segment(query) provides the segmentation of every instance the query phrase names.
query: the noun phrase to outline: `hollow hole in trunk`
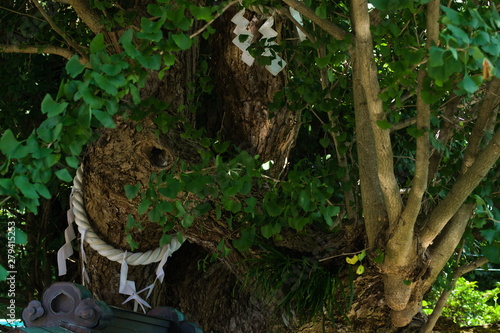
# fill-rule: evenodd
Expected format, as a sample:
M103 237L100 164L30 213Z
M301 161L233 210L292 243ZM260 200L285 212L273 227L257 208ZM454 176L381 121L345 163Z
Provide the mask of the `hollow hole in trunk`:
M168 168L171 164L171 160L169 155L166 150L153 147L149 155L151 163L156 166L162 168Z

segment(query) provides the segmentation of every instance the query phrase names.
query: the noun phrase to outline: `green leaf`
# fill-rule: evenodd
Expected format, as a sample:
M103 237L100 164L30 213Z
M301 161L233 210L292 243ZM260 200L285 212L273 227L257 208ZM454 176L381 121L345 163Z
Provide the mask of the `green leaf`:
M151 204L151 201L147 200L142 200L138 207L138 214L140 215L144 215L148 210Z
M85 68L85 65L81 64L79 60L79 55L75 55L67 62L66 66L66 70L69 75L73 78L77 76L82 73Z
M177 216L182 216L186 215L186 210L183 205L182 202L178 201L175 201L175 206L178 212Z
M161 62L162 58L160 54L155 54L151 56L138 55L136 58L142 66L146 68L147 69L155 70L155 71L159 70L161 66Z
M200 216L208 212L212 207L210 203L209 202L205 202L197 205L194 209L196 216Z
M488 243L491 243L499 236L500 232L494 229L483 229L482 231L481 229L481 234L485 239ZM499 237L498 239L500 239Z
M5 269L3 265L0 264L0 282L3 281L5 281L9 275L9 272Z
M0 178L0 195L14 195L17 193L15 185L11 178Z
M90 51L91 53L95 53L106 50L106 46L104 42L104 36L102 33L98 33L93 39L90 44Z
M141 183L134 185L125 185L124 187L125 193L128 199L130 200L136 197L141 187Z
M115 128L116 126L116 124L114 122L112 117L106 112L98 110L92 110L92 113L102 124L104 126L107 128Z
M426 131L425 129L419 129L414 126L410 126L412 127L407 127L406 130L408 134L415 138L418 138L423 135Z
M189 9L191 13L196 20L204 20L208 22L209 21L213 19L212 12L211 8L207 7L202 7L191 5Z
M241 211L242 205L240 202L234 200L228 199L224 201L223 200L223 205L224 209L233 213L237 213L237 212Z
M163 200L156 204L156 205L161 211L163 213L169 213L173 211L174 209L174 208L173 204L169 201L168 201Z
M445 52L446 51L436 46L432 46L430 49L430 53L429 64L432 67L444 66L443 56Z
M160 6L156 4L149 4L147 7L147 12L153 16L160 17L166 14L166 9L164 6Z
M90 105L93 109L97 109L101 108L104 104L105 100L95 95L95 92L90 89L89 88L88 84L80 84L78 88L78 95L82 97L86 103Z
M324 137L326 138L323 138L319 140L320 144L323 148L327 148L328 147L330 143L330 139L328 137Z
M241 235L239 239L236 239L232 241L233 245L236 249L240 251L244 251L248 250L253 243L255 238L256 233L255 228L251 227L253 228L242 229L240 233Z
M137 221L135 219L132 214L128 214L125 229L128 230L136 226L137 225Z
M190 215L188 215L184 217L181 222L182 227L187 229L188 228L192 225L194 221L194 217Z
M268 224L262 227L261 228L261 234L267 239L268 239L273 236L280 233L281 229L281 225L278 223L274 224Z
M79 159L75 156L69 156L65 158L65 160L68 166L74 169L76 169L78 168L80 163Z
M307 218L303 217L292 217L288 218L288 225L298 231L301 231L311 220Z
M28 237L26 233L22 230L16 227L15 230L15 243L20 245L24 245L27 244L28 240Z
M393 124L392 124L386 120L379 120L377 121L376 122L377 126L382 129L389 129L393 127Z
M170 241L171 243L173 237L171 236L173 235L165 234L164 234L160 240L160 246L164 246L165 245L170 244Z
M92 76L96 83L98 87L102 89L108 94L115 96L118 94L118 91L114 84L113 84L104 76L103 75L96 72L92 72Z
M71 175L68 171L67 169L62 169L55 172L55 173L57 177L58 178L63 181L66 182L72 182L73 180L72 176Z
M141 52L136 49L132 42L133 36L133 29L129 29L124 33L123 33L119 40L128 56L129 56L133 59L134 59L140 55L141 55Z
M62 113L63 113L68 105L69 104L65 102L63 103L58 103L54 101L50 95L51 94L47 94L44 98L41 104L41 109L42 113L46 113L49 117L53 117Z
M327 9L326 4L325 2L321 2L320 6L317 7L315 11L315 14L322 19L326 19L327 17Z
M470 43L470 40L468 35L460 28L451 24L449 24L448 23L447 28L453 33L454 37L461 39L463 43L468 44Z
M385 253L379 250L377 250L377 256L373 258L374 262L379 263L377 264L381 264L384 261L385 257Z
M495 243L487 245L481 248L482 252L482 253L491 263L500 264L500 244L499 242L495 242Z
M305 211L309 211L311 205L311 199L309 191L303 190L301 190L299 194L298 202L298 206L305 210Z
M356 272L356 274L361 275L365 272L365 268L364 266L360 264L357 269Z
M105 74L108 76L115 76L119 74L122 70L123 69L128 67L129 66L127 62L119 61L121 62L110 64L105 64L101 65L99 69Z
M315 59L316 64L318 67L318 68L322 69L324 68L331 63L331 54L329 54L326 56L321 58L317 57Z
M35 190L43 197L47 199L50 199L51 197L51 195L49 191L45 185L40 183L35 183L34 186Z
M458 87L463 89L468 93L474 93L479 87L479 85L468 75L466 75L463 79L458 85Z
M129 245L132 252L133 251L139 248L139 246L138 242L134 241L132 237L132 235L128 234L126 236L126 241Z
M159 222L161 218L162 214L161 210L158 205L154 205L148 215L150 221L153 222Z
M276 217L280 215L283 211L283 207L274 200L268 201L269 200L264 200L263 204L266 211L269 215L271 217Z
M448 24L446 23L451 23L457 26L461 26L462 24L462 19L460 13L450 8L443 5L440 5L441 8L445 14L445 18L443 18L443 23Z
M38 199L40 197L39 196L35 189L33 185L26 176L22 175L17 175L19 176L14 177L13 181L16 186L26 198L34 199Z
M185 50L189 49L192 45L192 40L188 35L184 34L172 34L171 36L175 43L181 50Z
M166 67L169 67L174 65L176 60L175 56L171 53L169 52L165 52L163 56L163 62Z
M0 150L4 155L8 156L14 151L15 151L20 144L15 137L13 133L10 129L7 129L3 134L0 140Z

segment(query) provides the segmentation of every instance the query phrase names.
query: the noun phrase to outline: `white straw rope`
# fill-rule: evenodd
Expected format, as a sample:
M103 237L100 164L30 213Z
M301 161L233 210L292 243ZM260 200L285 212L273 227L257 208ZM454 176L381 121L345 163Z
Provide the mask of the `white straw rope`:
M117 249L101 240L89 223L89 220L85 209L82 188L82 183L83 173L81 165L77 171L73 185L73 194L70 200L72 201L76 224L80 233L86 229L85 240L91 247L101 255L112 261L121 262L123 261L125 251ZM145 252L139 252L135 253L127 252L126 257L127 264L135 266L140 265L146 265L161 261L168 249L169 243L161 247ZM183 242L179 242L174 238L170 245L170 252L175 252Z

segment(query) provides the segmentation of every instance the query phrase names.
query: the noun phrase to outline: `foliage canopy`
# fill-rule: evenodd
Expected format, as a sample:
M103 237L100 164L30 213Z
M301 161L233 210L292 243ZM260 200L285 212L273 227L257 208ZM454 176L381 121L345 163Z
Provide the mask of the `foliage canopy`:
M153 173L148 184L124 184L125 198L137 203L137 212L126 217L127 242L132 251L140 247L133 236L147 220L163 227L159 245L168 244L174 232L190 229L201 219L214 218L223 222L229 231L219 242L214 257L260 248L269 261L277 260L280 264L268 266L288 272L315 271L317 280L335 279L332 269L321 264L325 255L340 255L324 248L312 254L313 259L276 252L291 233L308 236L315 234L355 234L362 225L366 234L353 245L347 262L334 266L345 270L354 265L359 276L365 273L365 267L383 272L387 303L394 313L393 324L404 327L422 298L459 244L468 256L481 255L492 263L500 264L500 210L498 206L498 172L496 165L500 152L498 113L500 86L500 17L497 6L487 1L452 1L442 5L436 0L349 2L305 0L223 2L151 1L140 9L132 1L119 5L109 0L22 1L12 0L2 9L0 56L5 65L1 69L7 88L1 92L0 201L5 211L39 214L43 202L54 198L71 182L87 146L122 119L134 121L139 132L145 119L152 119L159 135L182 128L181 138L197 142L197 162L176 159L161 171ZM243 7L261 21L272 16L280 24L278 37L253 41L248 53L257 59L254 66L269 66L278 54L288 64L279 75L287 79L267 107L270 117L286 111L294 115L299 125L294 148L284 167L241 148L238 142L226 142L205 120L214 104L217 76L212 69L211 43L219 34L212 24L233 6ZM169 80L169 73L182 64L184 54L192 51L201 54L195 67L197 80L186 85L188 100L183 105L145 93L153 75L157 80ZM312 317L326 304L330 310L339 280L326 285L329 292L317 290L293 300L282 300L289 313L294 313L293 306L310 307ZM275 277L276 288L307 288L299 284L288 283L264 268L254 274ZM299 301L317 293L332 295L318 305ZM302 14L302 25L293 17L290 7ZM308 37L302 41L297 36L298 29ZM22 57L14 53L30 53Z

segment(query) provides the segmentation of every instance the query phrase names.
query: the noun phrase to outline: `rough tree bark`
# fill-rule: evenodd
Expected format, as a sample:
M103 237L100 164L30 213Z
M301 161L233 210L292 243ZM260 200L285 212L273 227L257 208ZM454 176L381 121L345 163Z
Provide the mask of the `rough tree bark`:
M276 178L284 170L289 152L293 146L298 128L297 116L284 109L277 112L270 118L267 106L286 80L282 73L274 78L264 67L256 65L250 67L241 61L241 51L232 44L234 25L229 21L238 9L234 6L214 23L217 32L203 48L211 49L213 61L210 65L215 87L215 103L202 105L206 115L196 116L188 113L183 116L193 124L205 122L210 126L208 130L254 154L259 154L262 160L273 160L278 167L274 168ZM211 263L202 272L197 263L214 252L219 241L231 232L215 220L195 221L195 226L182 232L188 240L167 264L167 277L165 283L156 286L152 297L148 300L151 305L169 305L177 307L206 331L237 332L262 332L268 330L274 322L272 316L266 315L266 309L246 291L239 290L239 282L241 267L236 265L243 257L235 251L221 262ZM129 184L148 184L150 174L161 170L156 163L157 155L161 152L169 156L169 161L180 159L188 163L195 163L200 159L197 150L201 148L179 136L175 129L165 135L155 136L156 127L150 118L141 122L142 130L138 131L135 122L117 119L117 128L103 130L98 140L87 149L83 163L84 169L84 194L87 211L97 233L109 244L117 248L129 249L125 239L125 223L128 214L137 215L136 206L125 198L123 186ZM176 110L179 105L190 105L188 83L196 81L196 68L200 48L196 47L178 55L178 61L161 82L153 72L141 94L144 99L152 96L171 104L171 110ZM89 287L99 299L120 306L126 297L118 293L120 264L102 257L86 246L87 258L86 268L90 276ZM162 229L158 225L143 223L145 231L133 237L140 245L139 252L157 248ZM155 275L156 265L129 267L129 279L136 281L138 291L152 283ZM107 40L118 38L111 36Z

